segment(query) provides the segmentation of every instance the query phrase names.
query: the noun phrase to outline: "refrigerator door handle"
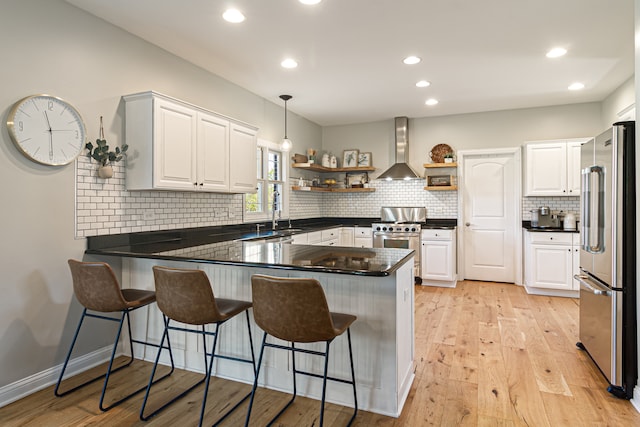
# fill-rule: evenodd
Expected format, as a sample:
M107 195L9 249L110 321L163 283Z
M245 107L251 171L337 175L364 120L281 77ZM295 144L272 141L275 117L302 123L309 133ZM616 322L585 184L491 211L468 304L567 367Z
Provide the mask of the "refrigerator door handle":
M599 166L590 166L583 171L583 185L585 198L582 206L583 210L582 214L586 216L583 225L583 240L582 245L584 250L591 253L602 253L604 250L603 244L604 238L604 227L603 220L604 208L603 191L604 181L603 168Z
M591 187L590 172L591 168L587 167L582 170L581 175L582 198L581 205L581 219L580 224L581 248L588 252L589 242L590 244L589 237L590 237L589 230L591 222L590 208L591 204Z
M596 295L610 296L612 295L612 291L599 285L592 281L585 275L576 274L574 277L580 284L582 289L587 291Z

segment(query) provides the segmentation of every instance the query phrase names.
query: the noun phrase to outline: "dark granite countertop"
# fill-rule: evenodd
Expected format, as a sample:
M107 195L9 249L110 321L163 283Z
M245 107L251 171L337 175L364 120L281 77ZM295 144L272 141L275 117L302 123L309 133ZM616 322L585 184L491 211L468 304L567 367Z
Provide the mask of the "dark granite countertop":
M274 233L268 229L256 235L256 223L229 226L207 227L89 237L86 254L171 260L281 269L308 270L333 273L369 276L388 276L410 259L414 251L405 249L362 248L327 246L293 245L286 243L257 242L242 240L268 236ZM279 221L282 227L279 231L285 235L310 232L340 226L369 226L378 219L356 218L323 218L306 220L292 221L292 230L288 231L288 221Z
M573 230L565 230L562 228L558 228L532 227L530 221L522 221L522 227L526 230L530 232L547 232L570 233L579 233L579 229Z

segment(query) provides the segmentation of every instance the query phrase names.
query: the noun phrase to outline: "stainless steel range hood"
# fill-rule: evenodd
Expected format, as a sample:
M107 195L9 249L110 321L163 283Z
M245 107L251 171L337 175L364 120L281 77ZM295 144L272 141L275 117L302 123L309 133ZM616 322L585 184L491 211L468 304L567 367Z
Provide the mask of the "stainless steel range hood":
M408 150L408 117L395 117L395 143L396 155L395 164L376 178L380 180L400 180L423 179L407 162L409 157Z

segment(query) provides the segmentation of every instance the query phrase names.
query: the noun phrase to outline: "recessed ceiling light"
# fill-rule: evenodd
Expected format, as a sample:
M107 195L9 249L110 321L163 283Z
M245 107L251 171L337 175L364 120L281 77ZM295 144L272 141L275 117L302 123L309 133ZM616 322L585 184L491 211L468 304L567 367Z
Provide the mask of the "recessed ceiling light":
M574 82L567 88L570 90L579 90L584 89L585 85L582 83L578 82Z
M227 9L222 15L225 20L231 23L240 23L244 21L245 20L245 16L239 10L235 9Z
M439 101L433 98L429 98L425 103L426 105L431 106L438 104Z
M430 86L431 84L430 82L425 80L421 80L416 83L416 86L422 88Z
M410 65L414 65L419 63L420 61L421 63L421 58L420 58L416 56L407 56L403 61L404 64Z
M555 47L548 51L546 55L549 58L557 58L563 56L567 53L567 49L560 47Z
M314 5L319 3L323 0L299 0L300 3L307 5Z
M281 62L281 66L289 69L296 68L298 65L297 61L291 58L287 58Z

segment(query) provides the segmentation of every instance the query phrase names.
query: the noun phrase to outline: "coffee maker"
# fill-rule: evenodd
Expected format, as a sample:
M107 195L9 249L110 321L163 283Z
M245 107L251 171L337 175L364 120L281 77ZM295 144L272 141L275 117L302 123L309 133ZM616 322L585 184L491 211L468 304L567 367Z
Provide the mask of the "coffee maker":
M537 228L560 228L560 220L559 215L552 212L548 206L543 206L537 209L538 213L537 217Z

